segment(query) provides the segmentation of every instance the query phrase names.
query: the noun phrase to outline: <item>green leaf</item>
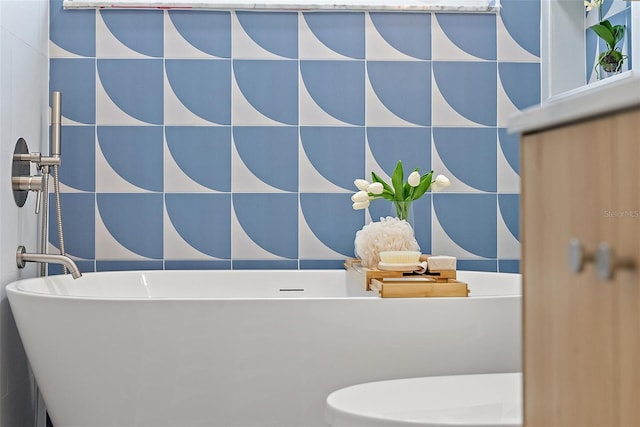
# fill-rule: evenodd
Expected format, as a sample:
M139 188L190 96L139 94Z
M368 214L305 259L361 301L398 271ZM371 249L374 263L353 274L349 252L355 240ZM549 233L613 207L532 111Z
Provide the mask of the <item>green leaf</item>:
M404 190L403 185L404 175L402 163L403 162L399 161L398 162L395 169L391 177L392 185L395 192L395 199L400 201L404 200Z
M612 49L616 46L615 45L616 41L613 29L608 21L604 21L599 24L596 24L590 27L599 37L603 39L608 46ZM608 26L604 25L607 22Z
M378 182L382 184L384 190L389 192L393 194L394 193L393 188L382 179L376 174L373 172L371 172L372 180L372 182Z
M613 27L613 33L615 41L614 45L615 44L622 40L623 36L624 38L625 26L623 25L617 25Z
M416 187L414 192L412 196L412 200L416 200L422 196L430 187L432 181L433 171L429 172L421 177L420 184Z

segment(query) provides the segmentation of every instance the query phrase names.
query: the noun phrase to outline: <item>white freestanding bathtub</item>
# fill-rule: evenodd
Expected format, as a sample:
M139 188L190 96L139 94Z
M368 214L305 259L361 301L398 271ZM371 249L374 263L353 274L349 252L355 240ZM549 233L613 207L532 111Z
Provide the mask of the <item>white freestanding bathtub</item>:
M521 326L520 275L458 271L458 279L469 283L471 293L469 298L437 298L381 299L348 280L345 270L317 271L292 270L288 271L159 271L90 273L75 281L68 275L15 281L7 286L7 293L27 355L55 427L135 426L156 427L235 426L323 427L326 395L345 386L379 380L470 373L516 372L521 370Z

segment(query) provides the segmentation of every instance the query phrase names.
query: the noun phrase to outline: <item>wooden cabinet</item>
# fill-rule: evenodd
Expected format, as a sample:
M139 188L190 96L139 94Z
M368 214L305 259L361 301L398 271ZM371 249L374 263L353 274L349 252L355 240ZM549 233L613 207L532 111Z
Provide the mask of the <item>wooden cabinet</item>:
M522 246L524 354L524 427L587 427L640 426L640 243L640 108L523 135L521 149L521 238ZM581 273L571 273L568 261L568 247L571 239L579 239L587 257L594 254L599 244L606 242L612 249L616 267L612 280L600 280L593 262L587 261Z

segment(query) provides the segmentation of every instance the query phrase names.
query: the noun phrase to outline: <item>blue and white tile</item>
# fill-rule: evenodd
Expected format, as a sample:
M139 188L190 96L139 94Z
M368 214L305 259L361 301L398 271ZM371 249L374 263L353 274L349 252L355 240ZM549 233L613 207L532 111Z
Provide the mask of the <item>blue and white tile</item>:
M435 193L433 197L434 214L433 231L433 249L439 253L465 258L495 258L497 253L497 202L495 194L453 194Z
M498 88L497 99L497 127L507 127L509 122L509 118L520 111L508 95L500 79L498 79L498 83L497 88Z
M518 237L518 231L514 236L514 231L518 229L519 207L518 209L519 198L519 194L498 194L499 207L498 222L498 258L504 258L517 259L520 257L521 247Z
M302 74L299 79L299 102L300 124L308 126L349 126L351 124L338 119L329 114L318 105L307 89Z
M479 124L463 116L454 109L447 101L441 92L434 75L432 75L432 97L431 101L432 107L432 126L446 126L477 127Z
M301 211L299 217L300 224L299 249L300 253L298 257L308 259L337 259L344 258L345 255L335 251L324 244L315 234L307 223L302 210Z
M62 192L60 196L61 209L63 213L62 219L64 232L65 253L75 259L91 259L95 258L95 212L96 206L94 193L66 193ZM55 203L55 195L49 194L49 229L53 231L49 235L49 247L53 249L52 253L59 252L59 242L58 233L54 232L57 228L57 223Z
M472 62L434 61L433 66L433 114L433 126L495 126L497 118L497 64L493 61Z
M428 60L432 58L431 13L404 13L370 12L366 14L365 28L366 32L366 55L368 60Z
M464 51L461 47L457 45L450 39L441 25L439 19L443 15L438 13L434 13L431 20L432 24L433 54L433 60L471 61L485 60ZM491 43L491 41L486 41L487 43Z
M529 107L539 104L541 100L540 67L539 63L505 62L501 62L498 67L498 127L508 127L508 118L512 115Z
M101 13L97 13L96 22L96 56L99 58L149 58L149 56L136 51L127 46L116 37L107 26Z
M377 107L381 103L393 115L410 124L421 126L427 126L431 124L431 106L429 101L431 93L430 81L425 78L431 73L430 63L422 61L367 61L367 67L368 87L371 86L373 92L367 100L367 104L373 99L377 100ZM368 120L368 125L379 125L379 123Z
M61 164L63 165L59 170L59 178L60 190L67 193L72 192L95 192L95 162L96 132L95 126L63 126L61 130L62 139L64 142L64 147L61 153Z
M312 257L333 259L353 256L353 244L356 232L362 228L362 212L354 211L351 206L350 194L316 193L301 193L300 198L300 220L308 229L315 236L314 243L323 244L327 249L313 253L311 249L318 249L318 247L311 248L307 245L308 254L307 258ZM300 238L298 243L302 245L305 239Z
M231 204L231 194L175 194L167 193L165 197L164 226L164 258L187 260L191 259L195 260L230 259L231 243L230 226ZM208 226L202 227L202 223Z
M306 14L302 13L299 16L299 32L300 54L300 58L305 60L310 59L335 60L340 59L348 59L348 57L337 52L331 49L320 41L313 32L309 26L305 18Z
M165 70L164 83L164 109L165 125L182 125L207 126L216 125L216 123L211 122L199 116L185 106L175 93L172 88Z
M323 193L353 191L353 180L358 176L362 176L364 166L365 128L351 127L310 127L304 126L300 128L301 149L300 158L301 163L300 170L300 192L306 192Z
M497 39L498 59L505 61L520 61L525 62L534 61L538 61L541 59L522 47L522 46L515 41L505 26L501 16L498 14L497 21Z
M198 59L231 58L231 12L173 10L165 14L164 25L164 44L165 58L187 58Z
M370 13L367 13L366 26L366 50L367 60L409 60L413 59L412 57L399 51L394 47L385 39L382 36L375 26L371 19Z
M366 89L366 120L368 125L375 126L418 126L415 124L407 121L390 111L378 97L368 77L368 72L367 70Z
M231 60L179 59L177 60L165 60L164 89L165 98L164 109L166 119L164 124L177 125L231 125Z
M62 0L52 0L49 4L49 58L66 57L95 57L95 23L97 11L93 10L79 10L69 11L63 10ZM26 20L18 24L22 25L32 20ZM33 20L33 25L40 24L37 20ZM29 33L37 33L37 31L29 31ZM29 10L25 8L25 13ZM46 25L44 28L46 32Z
M455 13L436 13L433 19L434 45L433 60L496 60L496 14Z
M235 125L233 132L234 152L243 165L237 164L239 170L251 171L252 175L269 186L282 192L298 192L299 158L299 131L297 127L289 126L268 127L250 126L244 127ZM253 191L245 189L244 191Z
M358 60L334 61L308 61L300 61L300 74L303 81L300 85L300 121L306 125L330 125L338 123L320 123L311 121L314 117L309 112L313 113L313 105L322 109L331 117L340 121L340 124L364 125L365 117L365 62Z
M451 174L449 178L452 182L451 186L446 188L446 192L495 192L497 187L497 151L497 133L495 128L433 128L434 172L441 169L435 169L436 165ZM460 153L466 153L462 157Z
M146 190L133 184L122 177L113 169L104 155L98 142L96 145L96 192L101 193L145 193Z
M237 82L235 75L232 74L232 123L235 125L281 125L281 123L266 116L257 110L245 97Z
M232 145L232 192L255 193L277 193L282 192L282 190L270 185L259 178L255 174L245 163L239 153L234 142Z
M296 259L298 255L298 194L273 194L237 193L233 196L232 231L232 259Z
M301 59L364 59L365 53L365 14L361 12L302 12L300 22L300 45Z
M96 124L96 59L86 58L56 59L52 58L49 62L50 69L49 76L49 91L59 91L63 94L62 109L62 121L64 125L77 124Z
M299 117L298 112L298 66L297 61L265 61L233 60L233 76L232 97L233 111L232 116L234 125L296 125Z
M116 239L111 233L101 218L99 204L95 212L96 217L95 221L96 233L96 259L133 260L149 260L153 259L141 255L127 248Z
M164 180L164 186L165 192L180 193L215 192L217 191L208 188L197 182L186 174L178 165L165 140L164 155L164 170L163 174Z
M247 32L238 18L238 12L236 12L231 14L232 30L231 36L232 42L232 57L235 59L259 59L264 60L283 59L283 57L271 52L256 42Z
M498 189L498 193L520 193L519 161L519 135L515 134L508 134L506 128L500 128L498 131L498 161L497 165Z
M132 116L124 111L117 105L113 101L103 86L99 73L97 73L96 78L96 124L101 125L140 125L142 126L150 124Z
M226 193L231 191L231 127L177 126L165 126L165 169L164 173L165 185L165 192L191 192ZM199 153L195 157L193 153Z
M498 37L498 55L501 60L518 61L535 61L540 59L540 29L541 1L502 0L501 5L501 11L498 17L497 25Z

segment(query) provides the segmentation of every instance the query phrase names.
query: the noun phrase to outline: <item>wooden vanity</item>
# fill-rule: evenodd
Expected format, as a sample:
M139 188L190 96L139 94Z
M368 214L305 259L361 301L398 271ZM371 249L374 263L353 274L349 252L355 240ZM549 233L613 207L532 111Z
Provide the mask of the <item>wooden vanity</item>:
M523 113L510 122L510 131L521 133L521 269L523 276L523 322L524 426L529 427L587 427L640 426L640 239L640 77L631 73L625 77L589 90L580 91Z

